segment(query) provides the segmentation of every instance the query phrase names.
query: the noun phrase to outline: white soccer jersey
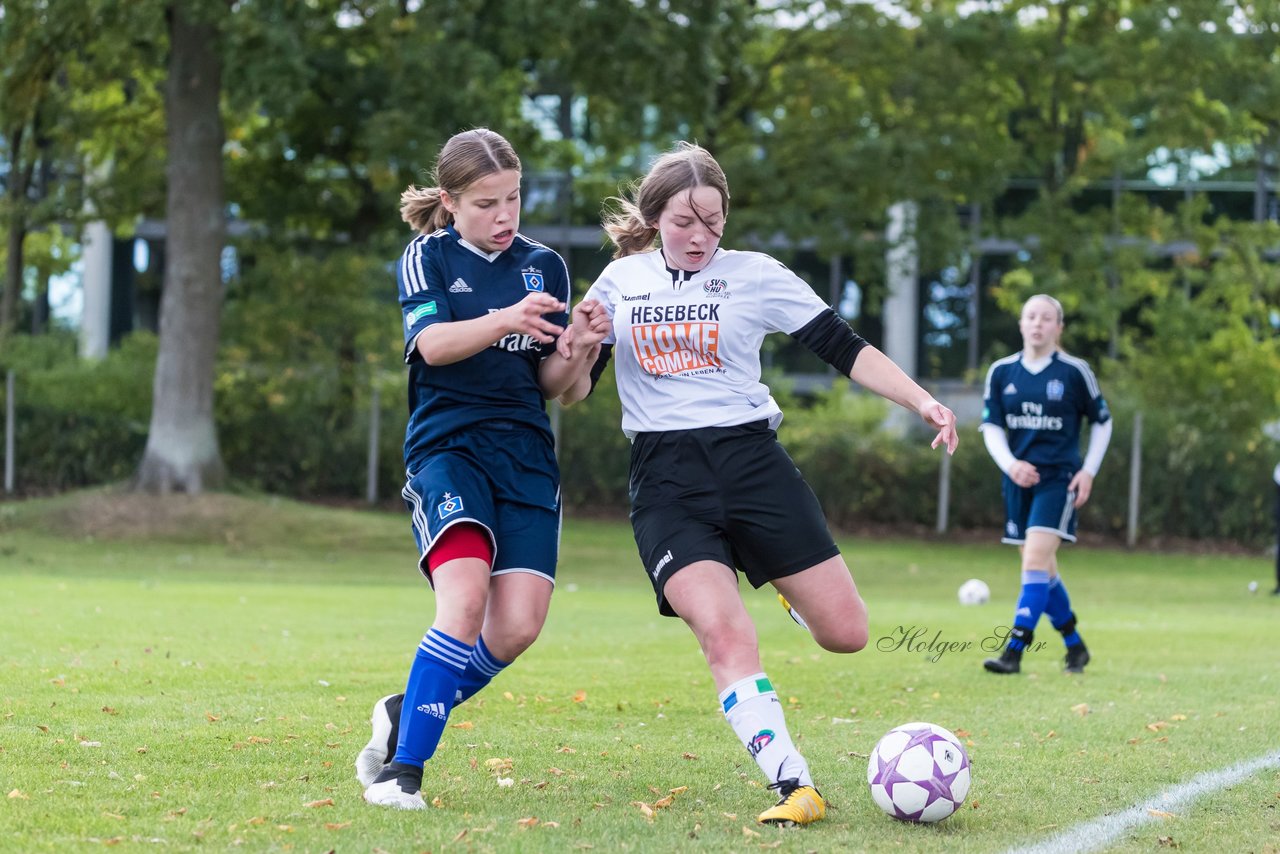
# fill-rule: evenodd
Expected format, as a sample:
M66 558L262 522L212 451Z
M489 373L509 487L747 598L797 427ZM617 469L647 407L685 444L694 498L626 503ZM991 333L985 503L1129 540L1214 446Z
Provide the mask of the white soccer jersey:
M613 357L623 413L622 425L625 435L716 426L730 426L766 419L776 428L783 414L761 380L760 350L764 337L771 332L795 333L828 307L809 285L779 262L763 253L719 250L703 270L674 280L660 250L634 255L611 262L590 289L586 298L598 300L612 317L612 329L603 343L615 345Z

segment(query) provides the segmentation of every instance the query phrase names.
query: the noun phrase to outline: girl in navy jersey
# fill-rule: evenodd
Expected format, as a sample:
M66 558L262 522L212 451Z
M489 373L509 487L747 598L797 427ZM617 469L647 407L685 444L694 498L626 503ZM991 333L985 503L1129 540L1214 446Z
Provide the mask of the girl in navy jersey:
M433 755L453 706L474 694L534 641L545 621L555 577L561 509L558 471L544 400L560 395L586 376L607 325L607 317L590 301L574 309L578 346L567 359L553 345L568 319L569 280L564 262L554 251L519 234L521 163L506 139L490 130L476 129L454 135L439 152L432 188L409 188L402 196L401 217L420 233L406 248L397 267L410 412L404 449L407 477L403 492L419 554L418 567L435 592L435 619L418 646L404 694L379 699L373 710L374 735L355 763L368 803L405 809L425 808L420 790L424 763Z
M1076 541L1077 509L1086 503L1111 436L1112 421L1095 376L1084 361L1067 355L1058 348L1063 326L1063 306L1051 296L1040 294L1026 300L1019 319L1024 349L992 364L985 381L982 431L987 449L1002 472L1006 519L1003 542L1021 546L1022 588L1009 636L1000 657L984 661L985 670L1006 675L1019 672L1022 655L1042 614L1046 614L1066 644L1065 671L1080 674L1091 657L1076 629L1076 617L1058 570L1056 554L1061 541ZM1087 457L1082 461L1079 450L1081 421L1086 419L1092 424Z
M615 258L587 293L612 318L595 378L612 352L622 407L622 429L633 440L630 471L631 518L638 549L663 615L681 617L693 631L711 669L723 714L781 799L757 818L763 823L806 824L825 816L825 804L788 732L777 693L762 668L756 630L738 589L738 571L756 588L771 583L822 647L835 652L857 652L868 642L867 611L812 492L775 436L782 413L761 380L760 347L768 332L786 331L861 385L919 414L937 433L932 445L955 451L954 416L875 348L868 345L794 273L768 255L719 247L730 203L727 182L719 164L701 147L683 144L657 159L630 199L619 199L620 210L604 223L616 247ZM575 332L560 340L566 353L594 342L577 340Z

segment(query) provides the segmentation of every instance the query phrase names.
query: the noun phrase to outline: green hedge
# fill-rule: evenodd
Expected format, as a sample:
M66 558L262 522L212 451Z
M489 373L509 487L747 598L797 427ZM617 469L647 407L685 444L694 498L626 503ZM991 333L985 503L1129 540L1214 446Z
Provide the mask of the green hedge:
M216 415L223 458L237 486L302 498L351 501L365 497L369 414L375 387L380 397L379 499L395 504L403 480L402 443L406 414L404 375L397 371L342 371L338 365L268 368L223 358L216 379ZM73 336L17 337L5 347L0 368L16 371L16 482L21 493L43 493L129 479L145 448L156 345L153 335L133 335L98 363L78 360ZM786 415L779 437L810 482L835 527L892 526L907 532L932 531L936 521L941 452L928 448L930 436L917 419L847 385L802 401L773 383ZM1148 411L1145 415L1139 532L1142 543L1179 539L1228 540L1258 550L1274 542L1271 471L1280 454L1280 445L1258 434L1242 441L1219 432L1200 430L1174 412ZM573 511L626 513L629 444L619 429L620 411L611 371L607 372L594 396L560 413L560 455L566 505ZM961 447L951 461L949 527L987 531L997 538L1003 523L999 476L973 424L963 425ZM1111 448L1080 523L1085 534L1123 539L1127 528L1130 460L1134 413L1119 405Z

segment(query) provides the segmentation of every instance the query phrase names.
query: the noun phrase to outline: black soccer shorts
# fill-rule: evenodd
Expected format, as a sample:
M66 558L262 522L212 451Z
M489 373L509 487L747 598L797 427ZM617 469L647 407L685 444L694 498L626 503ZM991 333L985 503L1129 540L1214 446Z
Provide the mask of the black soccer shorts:
M655 591L661 615L675 616L662 591L667 581L678 570L698 560L714 560L741 571L754 588L801 571L839 554L817 498L765 420L736 426L636 434L632 447L630 471L631 522L640 556Z

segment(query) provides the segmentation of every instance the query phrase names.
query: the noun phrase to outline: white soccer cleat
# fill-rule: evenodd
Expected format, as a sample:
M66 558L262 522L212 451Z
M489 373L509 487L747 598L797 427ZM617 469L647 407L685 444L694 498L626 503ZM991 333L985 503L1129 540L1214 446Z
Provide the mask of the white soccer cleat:
M370 740L358 755L355 762L356 776L361 785L366 788L372 785L374 781L394 755L398 733L399 714L403 699L403 694L394 694L382 698L374 704L371 716L372 734Z
M406 791L401 778L394 778L381 782L376 782L365 789L363 796L365 801L373 805L405 810L426 810L426 804L419 790Z

